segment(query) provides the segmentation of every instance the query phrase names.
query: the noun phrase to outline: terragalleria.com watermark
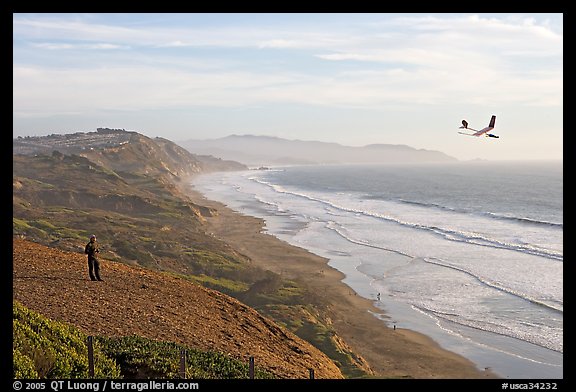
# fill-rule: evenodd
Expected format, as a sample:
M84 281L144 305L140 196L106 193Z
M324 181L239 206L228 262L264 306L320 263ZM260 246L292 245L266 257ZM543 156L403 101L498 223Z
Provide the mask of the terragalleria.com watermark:
M92 391L96 392L113 391L136 391L140 392L150 390L199 390L199 383L187 381L174 381L166 380L160 381L152 380L135 382L129 381L100 380L96 381L58 380L47 381L17 380L13 382L13 390L18 391L32 391L51 390L55 392L74 390L81 391Z

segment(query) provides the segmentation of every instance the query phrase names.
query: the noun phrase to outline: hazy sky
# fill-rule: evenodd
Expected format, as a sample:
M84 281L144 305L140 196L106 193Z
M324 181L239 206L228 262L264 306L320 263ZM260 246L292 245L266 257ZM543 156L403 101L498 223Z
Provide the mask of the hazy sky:
M418 148L442 151L459 159L563 159L563 14L350 14L344 13L246 14L242 13L190 14L17 14L13 15L13 137L94 131L99 127L122 128L175 141L218 138L234 134L270 135L290 139L327 141L354 146L376 143L403 144ZM494 131L501 139L469 137L457 134L463 118L476 130L487 125L492 114L498 115Z

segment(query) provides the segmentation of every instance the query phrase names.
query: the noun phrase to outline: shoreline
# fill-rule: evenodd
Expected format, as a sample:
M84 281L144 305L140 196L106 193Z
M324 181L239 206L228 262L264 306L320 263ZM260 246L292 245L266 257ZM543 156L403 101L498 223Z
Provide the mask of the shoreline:
M206 217L205 227L207 231L250 259L254 264L302 283L309 288L325 297L329 307L328 311L335 331L357 355L366 360L375 374L374 378L451 379L496 379L500 378L488 369L481 370L471 361L455 353L446 350L428 336L408 329L388 327L383 319L387 318L386 314L370 300L355 293L353 289L343 282L345 275L328 264L329 260L306 250L287 243L263 231L265 223L262 219L241 214L219 202L208 199L196 189L190 180L186 188L186 194L191 201L199 205L215 209L218 213L212 217Z

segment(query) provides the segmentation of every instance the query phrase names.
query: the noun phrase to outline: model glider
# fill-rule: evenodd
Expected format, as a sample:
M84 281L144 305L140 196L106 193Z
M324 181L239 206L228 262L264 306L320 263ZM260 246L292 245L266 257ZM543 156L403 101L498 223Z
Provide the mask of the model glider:
M473 133L457 132L464 135L480 137L479 136L485 135L486 137L499 138L499 136L489 133L493 128L494 130L495 125L496 115L492 115L490 122L488 126L480 130L473 129L468 127L468 123L466 120L462 120L462 126L459 127L459 129L465 129L470 130L475 132Z

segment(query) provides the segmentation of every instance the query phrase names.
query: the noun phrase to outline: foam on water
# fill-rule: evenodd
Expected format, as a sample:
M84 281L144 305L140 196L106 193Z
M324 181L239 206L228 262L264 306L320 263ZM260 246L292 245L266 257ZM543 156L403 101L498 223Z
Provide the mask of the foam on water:
M323 168L288 168L278 172L256 171L215 174L198 178L193 185L209 198L220 201L241 212L263 218L268 232L286 241L328 258L331 265L346 274L345 282L361 295L373 299L380 293L378 304L391 318L401 320L403 325L427 334L449 349L471 358L480 366L491 367L507 378L561 378L563 358L563 224L561 220L561 201L539 202L533 181L530 185L530 199L539 207L515 206L497 194L487 203L485 193L481 208L470 202L463 203L461 198L473 201L475 196L466 192L466 184L454 191L428 190L420 184L422 176L412 167L402 176L399 170L354 167L335 170ZM507 180L511 190L501 189L499 193L523 194L522 183L527 177L517 169ZM476 191L483 177L458 177L471 183L469 193ZM341 184L347 170L356 175L346 186ZM542 174L542 184L549 187L555 184ZM426 167L424 175L429 178L435 173ZM458 173L458 169L450 168L450 174ZM394 195L391 186L400 189ZM410 188L410 175L415 189Z

